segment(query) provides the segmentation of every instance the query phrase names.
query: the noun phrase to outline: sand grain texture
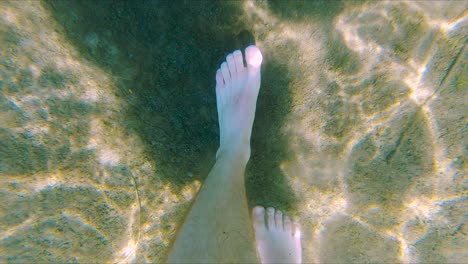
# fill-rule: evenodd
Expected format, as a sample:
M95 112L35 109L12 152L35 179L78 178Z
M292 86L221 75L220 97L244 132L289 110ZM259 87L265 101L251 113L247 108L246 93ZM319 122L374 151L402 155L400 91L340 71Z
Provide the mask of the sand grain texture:
M246 175L249 204L277 207L292 214L303 228L304 262L340 263L363 262L467 263L466 234L467 80L466 51L467 3L463 1L354 2L350 1L240 1L228 2L140 1L135 3L119 1L1 1L0 6L0 243L0 262L163 262L181 222L210 168L217 147L218 133L213 74L226 54L239 46L243 31L253 36L264 55L262 82L252 140L252 156Z

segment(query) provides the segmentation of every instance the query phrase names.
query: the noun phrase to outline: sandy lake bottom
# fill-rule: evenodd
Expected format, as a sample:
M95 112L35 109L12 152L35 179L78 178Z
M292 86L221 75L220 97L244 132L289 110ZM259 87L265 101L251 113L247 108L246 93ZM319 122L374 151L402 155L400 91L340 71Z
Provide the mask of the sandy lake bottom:
M264 54L262 81L252 139L252 156L245 174L249 205L273 206L291 214L302 227L304 262L341 263L364 262L467 263L467 105L467 1L297 1L211 1L0 1L0 238L0 262L163 262L182 220L212 165L219 138L214 87L216 69L228 53L255 41Z

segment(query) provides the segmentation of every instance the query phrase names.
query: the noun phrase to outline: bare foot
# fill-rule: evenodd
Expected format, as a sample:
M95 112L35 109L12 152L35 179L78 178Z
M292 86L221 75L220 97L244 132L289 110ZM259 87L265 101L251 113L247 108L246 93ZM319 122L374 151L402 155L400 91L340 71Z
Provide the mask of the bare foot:
M226 61L222 63L216 74L216 87L217 107L220 131L220 147L218 150L217 157L221 152L241 148L249 159L250 155L250 139L255 113L257 99L260 87L261 76L260 69L263 57L257 46L248 46L245 51L245 59L248 65L244 67L242 52L237 50L227 56Z
M302 253L300 236L300 232L297 226L294 225L288 216L282 214L282 212L270 207L266 209L266 215L264 207L258 206L253 209L252 215L258 254L259 253L262 264L269 263L302 263Z

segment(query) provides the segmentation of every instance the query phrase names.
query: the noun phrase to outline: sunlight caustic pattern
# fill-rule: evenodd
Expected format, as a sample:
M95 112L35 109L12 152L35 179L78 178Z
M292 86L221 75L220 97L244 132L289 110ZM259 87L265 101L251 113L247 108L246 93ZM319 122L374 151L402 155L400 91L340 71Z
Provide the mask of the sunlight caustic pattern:
M296 156L294 160L284 161L280 166L299 198L300 204L297 215L304 230L304 260L311 262L379 262L383 261L420 262L431 261L462 262L467 260L463 253L463 233L463 215L458 208L465 208L467 197L463 195L462 188L464 172L459 165L466 149L466 138L460 142L444 139L444 130L457 128L441 127L440 120L444 118L444 110L434 105L461 91L452 80L447 84L441 82L451 74L455 76L466 75L456 56L464 56L464 43L466 36L461 26L466 24L467 15L456 10L466 10L465 3L445 4L438 2L435 7L423 2L379 2L356 6L346 6L334 22L332 31L316 19L304 22L279 20L263 3L247 1L244 6L246 14L261 39L258 43L265 51L265 58L285 60L280 51L284 45L288 46L287 66L294 74L288 91L301 96L295 97L289 121L283 128L290 138L290 147ZM326 60L327 38L342 43L330 56L345 56L336 60L343 62L336 70ZM464 112L456 109L466 108L466 101L452 101L451 116L463 119ZM353 60L355 67L350 68L347 60ZM434 253L430 247L437 247L438 253ZM348 253L336 252L337 247ZM447 146L458 145L451 151ZM333 130L326 131L330 124Z
M466 66L461 62L466 56L467 4L462 1L446 2L442 1L372 2L356 6L347 1L332 22L309 16L290 20L277 16L264 1L244 1L244 16L264 54L265 67L274 62L287 67L292 106L282 130L287 137L292 159L281 162L280 167L298 198L297 212L292 212L302 225L304 262L468 262L464 253L465 216L467 200L466 191ZM0 6L0 156L0 193L3 203L0 209L0 249L2 262L161 262L181 221L180 212L186 210L201 186L195 179L176 192L171 184L160 180L157 165L145 155L142 141L124 129L122 115L127 103L116 95L116 77L83 58L42 3L37 1L1 1ZM102 40L91 31L84 40L92 51ZM123 52L109 44L109 56L117 61Z
M121 100L115 96L112 76L80 57L78 52L67 40L66 35L39 1L3 1L0 5L0 38L1 44L0 83L0 117L1 121L0 138L0 164L2 205L0 212L0 261L29 262L120 262L145 261L145 254L136 254L149 246L166 248L173 237L174 226L169 222L168 232L162 232L161 225L168 225L165 216L172 213L176 205L189 201L198 190L199 185L196 181L184 189L184 195L174 194L169 185L162 183L158 186L145 185L149 178L155 177L156 168L144 157L142 144L137 138L125 132L121 125L120 114L124 106ZM163 199L162 203L148 202L148 197L152 197L152 201Z

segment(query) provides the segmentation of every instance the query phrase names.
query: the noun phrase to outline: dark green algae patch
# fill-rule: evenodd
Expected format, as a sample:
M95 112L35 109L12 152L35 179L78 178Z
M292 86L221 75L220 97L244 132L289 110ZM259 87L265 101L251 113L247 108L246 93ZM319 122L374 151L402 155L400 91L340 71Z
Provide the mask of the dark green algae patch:
M199 179L205 179L212 165L219 140L214 84L214 74L226 55L236 49L242 49L256 42L250 26L243 21L242 1L137 1L46 1L46 6L63 28L69 39L79 51L80 55L113 75L115 79L117 95L127 101L124 126L128 132L138 135L145 143L146 154L156 163L160 177L178 190L194 179L186 175L194 175ZM252 138L252 158L249 164L247 186L250 205L261 204L289 209L294 208L295 197L279 167L280 162L288 159L287 140L279 130L284 118L290 111L287 70L280 62L268 61L264 66L262 88L258 102L256 122ZM52 79L60 83L61 77L51 72ZM274 196L268 195L273 190Z

